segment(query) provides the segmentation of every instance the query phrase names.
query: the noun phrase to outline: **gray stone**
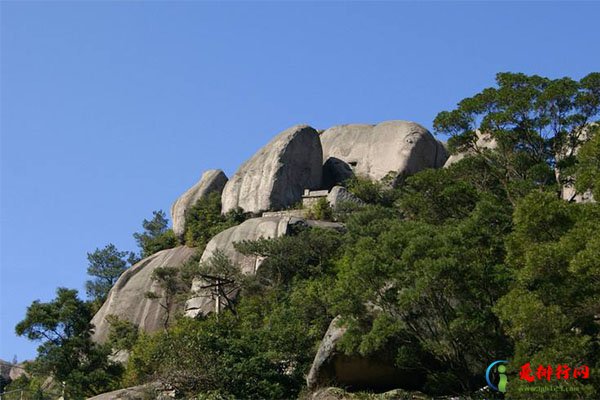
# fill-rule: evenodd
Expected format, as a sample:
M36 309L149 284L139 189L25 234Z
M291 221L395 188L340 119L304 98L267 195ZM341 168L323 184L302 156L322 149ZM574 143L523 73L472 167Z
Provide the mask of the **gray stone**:
M322 178L322 150L318 133L311 127L304 125L299 125L290 128L279 134L247 161L243 164L225 186L222 196L222 213L240 207L247 212L259 213L263 211L284 209L300 201L305 188L315 189L320 186Z
M334 186L327 195L327 200L332 208L335 210L339 205L343 203L348 202L356 204L364 204L363 201L358 198L353 194L348 191L345 187L339 186Z
M334 384L353 390L359 390L364 389L380 391L397 388L412 389L420 387L424 381L424 377L420 375L401 370L394 365L393 355L386 353L373 354L367 357L356 355L347 355L337 349L337 345L348 329L341 323L341 319L338 315L331 323L322 340L307 377L307 387L311 391Z
M28 376L25 370L25 362L21 363L13 364L4 360L0 360L0 376L4 382L8 382L13 381L24 375Z
M180 197L174 203L171 208L171 214L174 233L180 237L184 234L185 220L185 212L195 204L198 200L207 196L213 192L217 192L221 194L228 180L227 176L220 170L209 170L204 172L201 178L193 187L189 189Z
M110 291L107 299L91 321L95 327L92 338L95 342L104 343L107 339L110 326L106 319L107 315L113 315L137 325L142 330L146 332L153 332L162 329L166 314L164 309L160 306L158 301L146 298L145 294L150 291L161 293L161 290L151 278L153 271L159 267L180 267L194 255L195 250L185 246L180 246L175 248L164 250L142 260L123 273ZM174 305L174 307L181 307L181 305Z
M371 125L359 124L335 126L326 130L320 135L323 148L323 157L326 162L332 157L342 161L350 166L355 174L374 180L380 180L391 173L395 184L404 176L413 174L427 168L438 168L443 166L447 157L446 151L442 143L435 139L429 131L420 125L413 122L397 121L383 122L375 126ZM338 167L327 166L327 171L344 171L345 166L339 167L340 163L335 160L329 163ZM333 175L344 172L326 173L327 176Z

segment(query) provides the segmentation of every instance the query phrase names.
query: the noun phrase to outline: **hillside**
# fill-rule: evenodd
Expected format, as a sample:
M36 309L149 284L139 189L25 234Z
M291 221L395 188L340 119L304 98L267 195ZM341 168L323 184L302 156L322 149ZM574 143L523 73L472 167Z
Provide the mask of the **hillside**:
M61 288L52 302L32 304L16 332L41 343L38 359L28 366L30 377L15 378L8 387L40 392L40 383L49 377L64 383L68 398L142 398L167 396L206 399L350 399L382 392L379 398L417 398L463 396L494 398L566 398L565 393L585 399L600 396L600 209L595 199L600 198L600 73L592 73L579 81L501 72L496 85L459 102L454 110L440 112L434 122L436 133L450 135L446 144L418 123L401 120L336 126L323 130L300 124L281 131L228 177L220 170L203 171L200 180L175 200L171 209L172 229L161 210L143 223L143 232L135 234L141 253L120 252L109 246L88 256L92 270L88 293L95 295L91 302L81 301L76 292ZM542 384L551 388L540 392L530 388ZM494 361L505 363L490 372Z

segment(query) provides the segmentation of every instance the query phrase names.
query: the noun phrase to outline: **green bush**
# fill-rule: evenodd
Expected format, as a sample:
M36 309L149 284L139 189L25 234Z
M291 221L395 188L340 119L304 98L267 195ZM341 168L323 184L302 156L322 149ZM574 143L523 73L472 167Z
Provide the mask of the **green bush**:
M179 394L188 398L200 394L205 397L212 395L217 396L250 399L276 399L289 397L290 378L285 375L281 367L269 359L267 354L261 351L256 344L240 332L238 320L228 313L224 313L217 318L211 317L204 320L181 319L168 333L161 333L150 336L144 335L134 347L127 366L126 384L138 384L149 380L158 379L174 388Z
M376 205L380 205L388 207L392 206L398 196L399 192L389 184L377 181L373 181L366 178L356 176L348 180L346 184L348 191L353 194L361 200L368 204Z
M149 220L144 219L142 224L144 229L143 233L134 233L133 236L141 250L141 258L145 258L159 251L177 246L178 240L176 236L172 230L168 228L168 220L165 213L161 210L157 211L153 211L153 218Z
M106 319L110 326L107 343L113 351L116 350L131 350L137 341L139 334L139 330L138 326L126 320L122 319L115 315L107 315Z
M204 248L210 239L220 232L230 227L240 224L249 217L249 213L244 213L241 208L231 210L224 215L221 214L221 197L219 193L213 192L207 196L199 199L190 209L186 210L185 217L185 228L184 239L186 244L191 247L195 247Z
M306 217L310 219L319 220L331 221L333 218L333 211L327 199L323 198L319 198L315 204L306 212Z

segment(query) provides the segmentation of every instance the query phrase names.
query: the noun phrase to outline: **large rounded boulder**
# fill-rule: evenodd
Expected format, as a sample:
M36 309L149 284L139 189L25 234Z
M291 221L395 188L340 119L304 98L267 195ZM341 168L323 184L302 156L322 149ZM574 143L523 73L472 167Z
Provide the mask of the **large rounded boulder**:
M323 158L321 143L317 132L312 128L306 125L296 125L280 133L252 157L243 164L225 186L222 196L222 209L223 213L241 206L246 212L258 213L262 211L283 209L301 201L304 189L318 189L321 183Z
M409 121L394 120L380 123L376 125L356 124L336 126L325 130L320 136L323 149L323 158L325 162L325 177L349 176L348 166L356 175L379 181L390 174L395 184L402 177L414 174L426 168L439 168L443 166L447 158L447 153L442 143L435 139L429 131L420 125ZM334 184L340 182L330 182Z
M163 328L166 315L166 311L157 300L146 298L146 292L152 292L160 294L162 290L152 278L152 274L155 269L161 267L169 267L176 268L180 267L194 255L195 250L185 246L181 246L174 248L160 251L140 261L123 273L110 291L107 299L91 321L95 327L92 339L97 342L103 343L107 340L110 327L106 317L113 314L120 319L128 321L136 325L145 332L154 332ZM182 306L174 304L173 308Z
M195 204L200 199L205 197L214 192L221 194L228 180L228 179L222 170L209 170L204 172L200 180L175 201L171 208L171 214L174 233L179 237L183 236L185 227L185 212Z

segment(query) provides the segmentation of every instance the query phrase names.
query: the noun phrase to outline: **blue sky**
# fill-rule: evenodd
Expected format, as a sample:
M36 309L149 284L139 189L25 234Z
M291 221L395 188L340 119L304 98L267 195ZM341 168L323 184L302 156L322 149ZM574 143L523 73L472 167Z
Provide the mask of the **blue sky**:
M82 289L86 276L86 253L111 242L122 250L134 250L133 232L141 230L141 221L157 209L168 210L172 202L198 179L204 169L221 168L230 176L238 166L279 131L301 122L320 128L355 122L374 123L391 119L410 119L430 128L437 112L452 108L457 101L493 84L495 72L512 71L555 77L570 76L577 79L600 68L600 32L597 28L600 3L480 3L470 2L304 3L96 2L1 2L1 149L0 358L10 360L16 354L20 360L33 357L37 345L14 335L14 325L23 318L27 306L35 299L50 300L58 286Z

